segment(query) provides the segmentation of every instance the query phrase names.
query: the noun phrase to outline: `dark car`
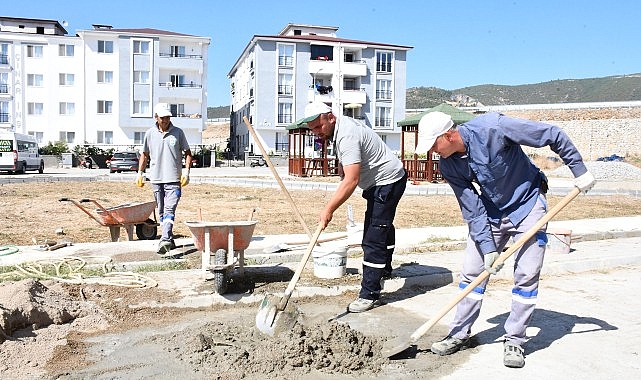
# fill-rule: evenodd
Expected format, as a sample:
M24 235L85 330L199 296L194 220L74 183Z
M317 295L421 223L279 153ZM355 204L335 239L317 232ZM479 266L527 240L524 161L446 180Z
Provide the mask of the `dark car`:
M135 151L125 151L121 152L117 152L113 155L109 161L109 167L110 173L118 172L129 171L137 172L139 167L139 162L140 156L139 152Z

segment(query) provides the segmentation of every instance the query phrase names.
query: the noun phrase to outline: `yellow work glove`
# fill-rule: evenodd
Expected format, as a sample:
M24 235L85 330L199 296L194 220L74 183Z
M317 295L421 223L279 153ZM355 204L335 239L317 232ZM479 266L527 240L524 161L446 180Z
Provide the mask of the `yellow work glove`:
M181 187L183 187L189 184L190 175L190 171L188 168L186 171L181 177L180 181Z
M141 188L143 187L145 183L144 182L143 172L141 171L139 171L135 182L137 186Z

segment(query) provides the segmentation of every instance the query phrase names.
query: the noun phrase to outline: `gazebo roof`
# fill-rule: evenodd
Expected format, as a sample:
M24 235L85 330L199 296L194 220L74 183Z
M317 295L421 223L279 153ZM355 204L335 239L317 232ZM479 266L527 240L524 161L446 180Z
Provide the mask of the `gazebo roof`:
M451 116L455 124L461 124L470 120L476 116L472 114L461 110L446 103L441 103L443 104L438 105L418 114L410 116L405 119L398 122L398 126L417 125L422 117L428 113L437 111L445 113Z

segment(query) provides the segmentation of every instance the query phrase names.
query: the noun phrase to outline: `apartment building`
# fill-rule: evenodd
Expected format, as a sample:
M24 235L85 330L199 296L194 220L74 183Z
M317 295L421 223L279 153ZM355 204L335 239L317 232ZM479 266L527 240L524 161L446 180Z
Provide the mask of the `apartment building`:
M190 144L200 144L207 113L207 54L211 39L155 29L117 29L107 25L94 25L92 30L80 30L72 37L59 22L52 20L0 17L0 128L36 136L40 145L63 140L72 148L80 143L106 147L141 145L145 130L153 124L153 105L160 102L169 103L174 116L173 122L185 131Z
M338 27L289 24L277 35L255 35L239 57L228 74L231 94L230 148L237 156L248 150L259 153L243 120L246 115L262 139L262 143L268 151L276 153L289 151L287 126L301 118L306 104L315 100L320 100L332 106L334 112L360 119L368 126L376 131L393 150L400 150L400 129L395 123L405 118L406 64L407 53L413 47L339 38L336 34Z

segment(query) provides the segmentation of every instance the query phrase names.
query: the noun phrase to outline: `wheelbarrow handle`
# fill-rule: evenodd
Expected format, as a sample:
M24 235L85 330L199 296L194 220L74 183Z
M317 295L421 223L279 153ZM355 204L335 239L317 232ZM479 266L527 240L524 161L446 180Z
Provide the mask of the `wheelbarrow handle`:
M85 203L92 202L92 200L87 198L82 198L84 199L80 199L79 202L81 203Z
M61 198L58 200L61 202L65 202L70 201L70 199L65 197Z

